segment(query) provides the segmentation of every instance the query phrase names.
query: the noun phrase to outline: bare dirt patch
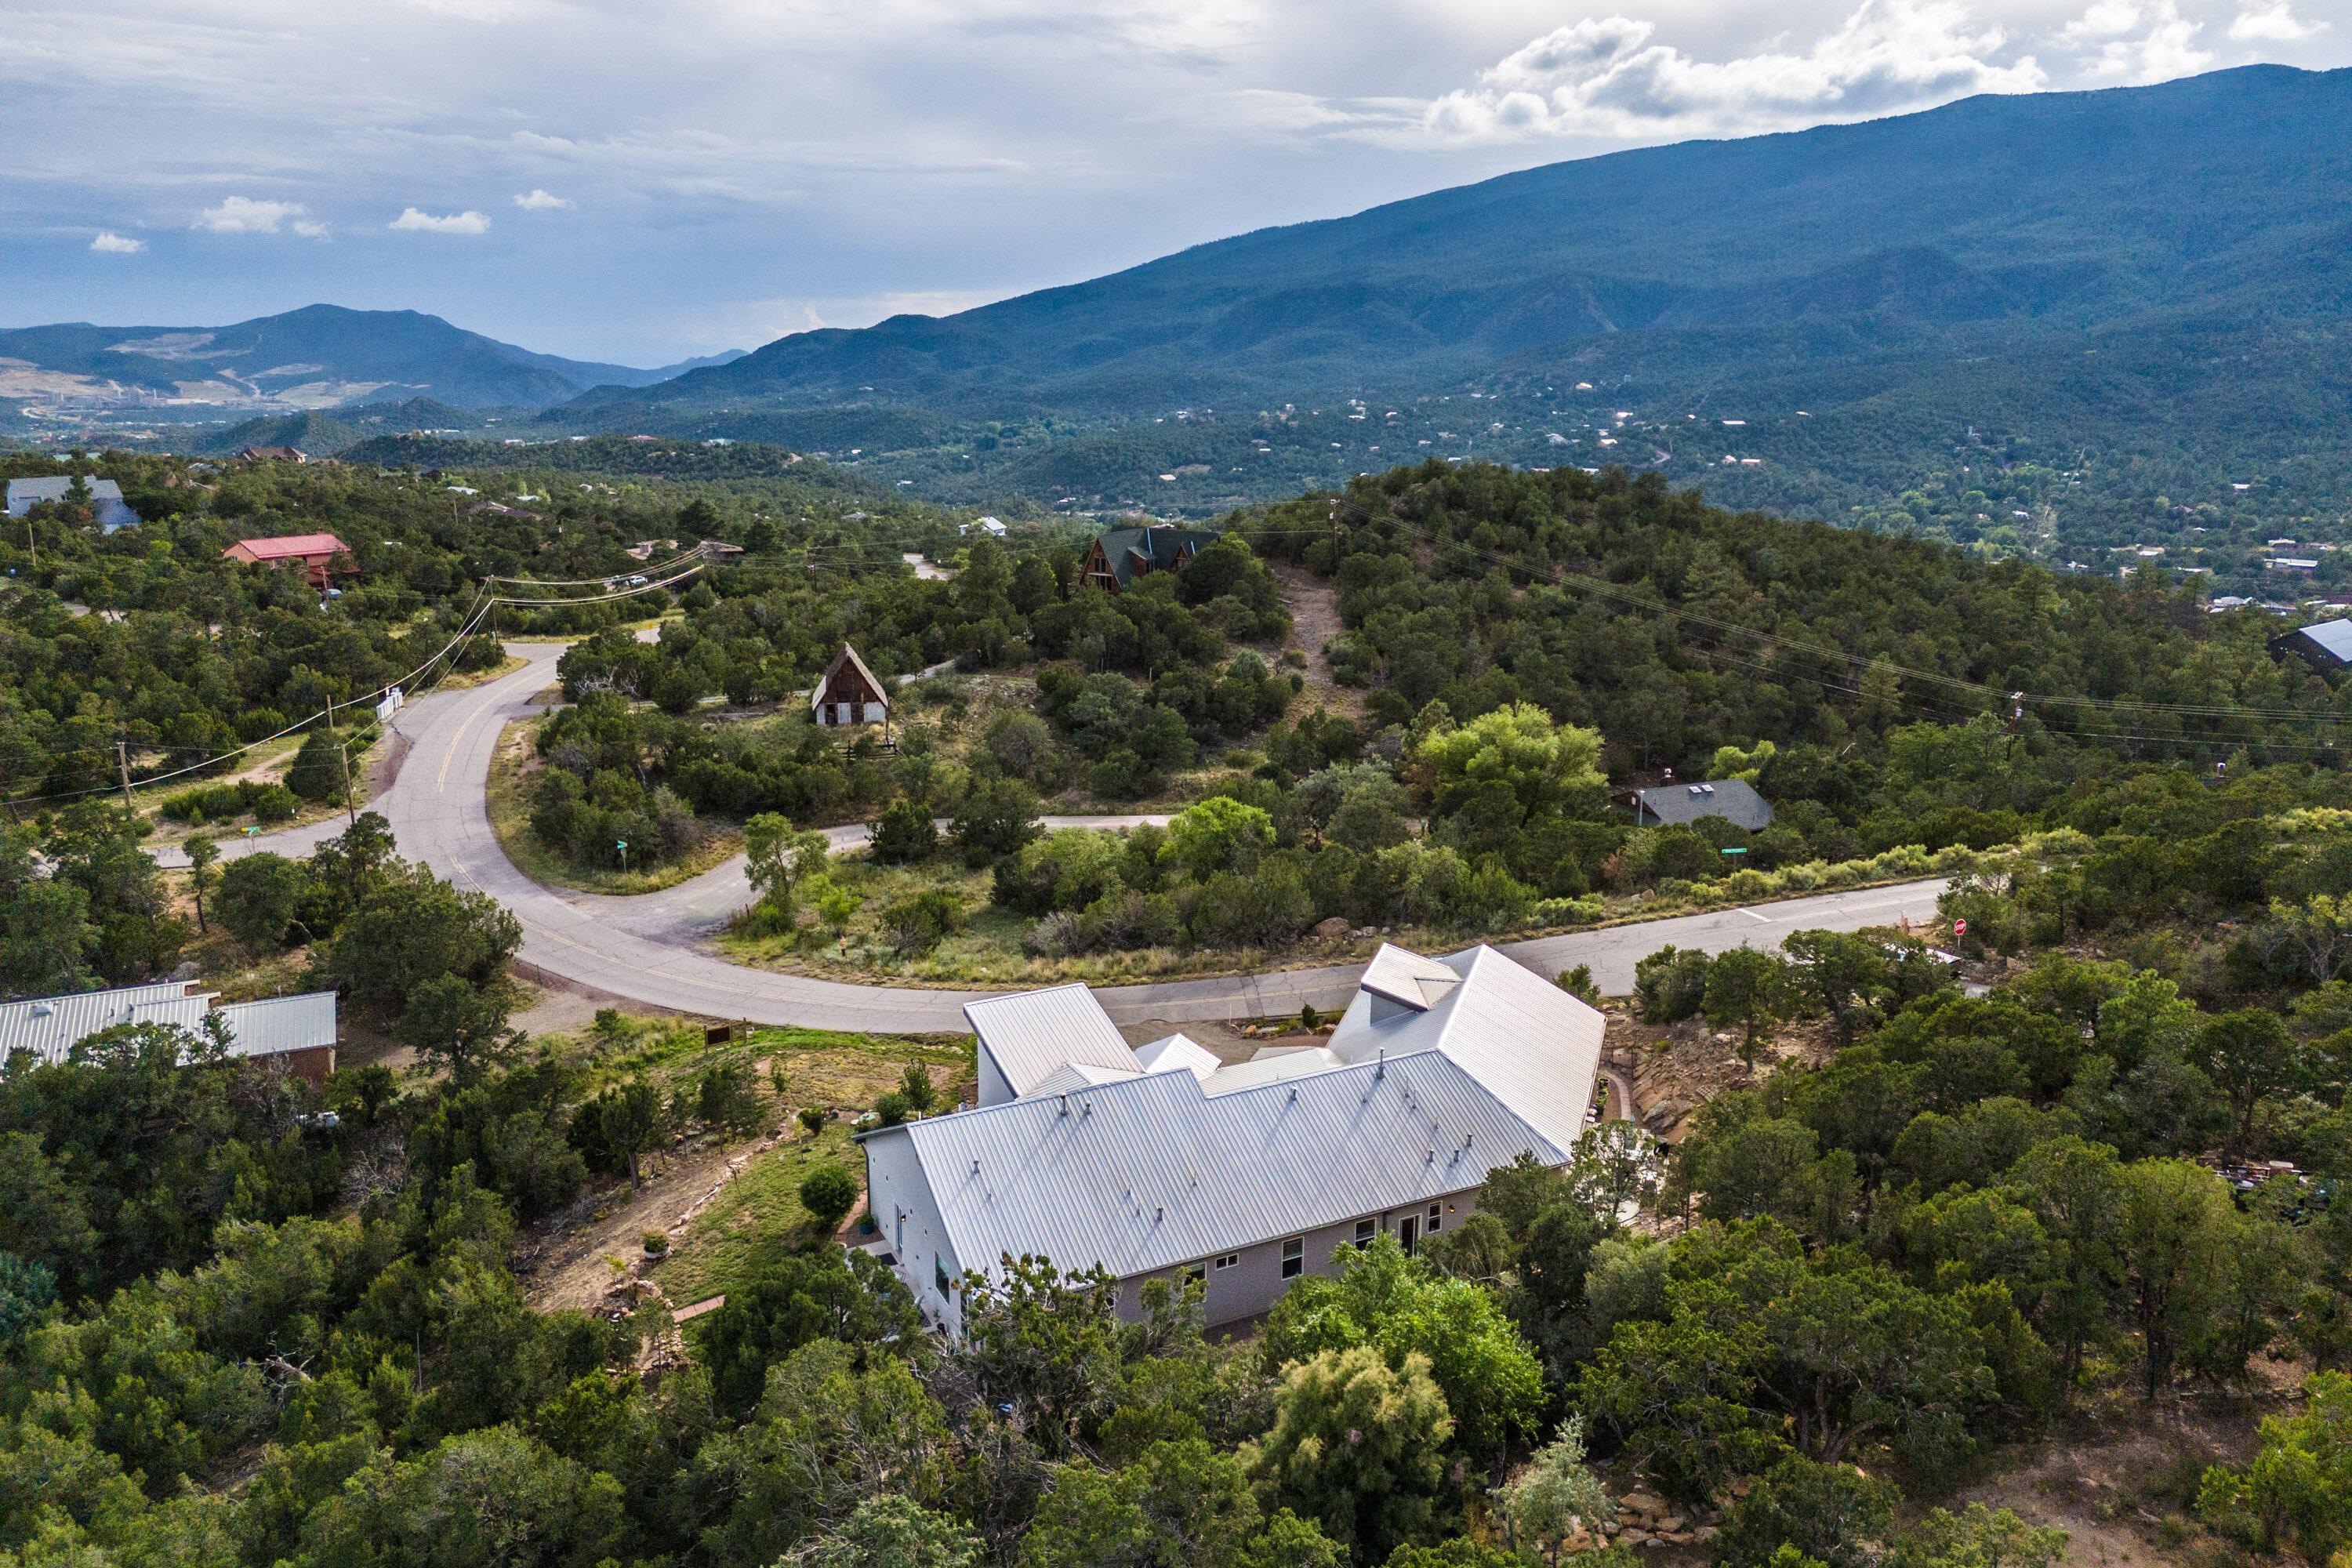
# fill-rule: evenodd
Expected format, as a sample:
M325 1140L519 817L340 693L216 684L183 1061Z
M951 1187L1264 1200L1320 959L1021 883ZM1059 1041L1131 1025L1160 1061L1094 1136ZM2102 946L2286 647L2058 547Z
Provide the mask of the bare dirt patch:
M1363 695L1361 690L1340 687L1335 680L1324 647L1344 632L1336 586L1297 564L1270 561L1269 566L1282 585L1286 603L1294 619L1290 644L1303 652L1307 659L1305 702L1294 705L1299 712L1318 706L1360 721L1363 716Z
M2063 1529L2070 1537L2065 1562L2082 1568L2120 1568L2124 1564L2204 1565L2243 1559L2238 1549L2194 1522L2192 1506L2200 1477L2209 1464L2244 1465L2256 1451L2260 1418L2284 1410L2306 1365L2258 1359L2252 1369L2256 1386L2244 1395L2211 1392L2164 1396L2150 1404L2127 1392L2113 1393L2078 1408L2059 1430L2040 1443L2008 1451L2009 1465L1998 1474L1966 1487L1943 1505L1955 1510L1972 1501L2011 1510L2029 1524Z
M668 1155L652 1179L633 1193L625 1180L588 1195L537 1228L516 1259L517 1271L535 1309L597 1310L622 1281L641 1277L648 1262L641 1245L647 1231L664 1231L690 1218L700 1200L774 1146L772 1139L748 1144L695 1149Z

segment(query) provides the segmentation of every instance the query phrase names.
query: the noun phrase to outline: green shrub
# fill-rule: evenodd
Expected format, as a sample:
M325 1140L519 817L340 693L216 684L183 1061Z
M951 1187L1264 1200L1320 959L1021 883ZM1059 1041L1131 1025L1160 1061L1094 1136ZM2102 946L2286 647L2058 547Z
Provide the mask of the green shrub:
M901 955L928 952L949 935L964 930L965 911L961 897L945 889L932 889L886 907L880 913L880 922Z
M857 1200L861 1187L856 1177L839 1164L825 1164L811 1172L801 1183L797 1193L803 1206L810 1216L812 1227L818 1236L829 1236L837 1229Z
M1710 960L1707 954L1698 950L1681 950L1669 945L1637 962L1635 968L1635 993L1643 1022L1654 1024L1672 1024L1696 1015L1703 1005Z

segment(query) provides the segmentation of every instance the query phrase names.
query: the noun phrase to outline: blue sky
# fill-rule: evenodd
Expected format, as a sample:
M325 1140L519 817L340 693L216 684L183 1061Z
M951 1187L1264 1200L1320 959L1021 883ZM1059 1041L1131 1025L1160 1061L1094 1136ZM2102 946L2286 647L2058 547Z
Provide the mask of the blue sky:
M1613 148L1876 117L1979 93L2128 85L2264 59L2321 69L2352 64L2352 18L2335 22L2337 0L1792 0L1766 8L1723 0L1625 0L1617 7L1429 0L1137 0L1075 6L1046 0L839 0L790 5L736 0L101 0L64 7L0 0L0 324L210 325L318 302L421 310L538 351L646 364L912 310L934 314L1129 266L1192 244Z

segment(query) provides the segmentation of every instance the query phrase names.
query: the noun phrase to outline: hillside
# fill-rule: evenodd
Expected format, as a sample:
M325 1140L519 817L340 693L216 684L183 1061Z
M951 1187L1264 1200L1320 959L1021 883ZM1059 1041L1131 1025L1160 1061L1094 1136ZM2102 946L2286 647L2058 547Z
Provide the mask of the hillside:
M1549 464L1655 466L1733 504L1869 523L1899 503L1957 479L1955 447L1990 441L1994 467L2072 470L2062 525L2081 523L2085 548L2168 529L2171 506L2243 502L2229 484L2263 479L2263 528L2335 518L2352 493L2352 421L2340 343L2352 279L2341 193L2352 170L2352 74L2257 66L2149 88L1972 100L1916 115L1734 142L1692 142L1549 165L1328 221L1261 231L943 319L901 315L866 330L804 332L651 388L602 388L545 416L562 427L751 436L845 450L942 500L991 503L1013 494L1205 511L1433 453ZM1962 499L1979 484L1958 481L1935 531L1967 543L2014 520ZM1506 395L1504 410L1465 409L1470 394Z
M307 410L362 401L398 401L421 395L460 407L536 407L564 401L599 385L643 386L714 362L705 359L649 370L538 354L415 311L366 311L322 304L222 327L110 326L73 323L0 331L0 397L40 399L54 405L89 409L151 406L159 397L189 400L231 412Z

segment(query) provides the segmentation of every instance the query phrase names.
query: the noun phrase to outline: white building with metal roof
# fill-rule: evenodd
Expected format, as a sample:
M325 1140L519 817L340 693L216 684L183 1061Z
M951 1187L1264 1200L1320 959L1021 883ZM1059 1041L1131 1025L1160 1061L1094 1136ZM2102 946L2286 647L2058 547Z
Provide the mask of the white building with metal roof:
M1547 1164L1566 1163L1585 1128L1600 1065L1603 1020L1595 1010L1484 945L1433 960L1384 945L1328 1044L1229 1065L1181 1034L1133 1051L1082 984L972 1003L965 1011L980 1040L980 1106L863 1134L871 1205L893 1260L930 1320L959 1327L963 1272L994 1273L1003 1257L1041 1256L1066 1271L1098 1265L1118 1279L1121 1312L1135 1313L1146 1281L1192 1273L1205 1281L1208 1321L1226 1322L1266 1310L1299 1276L1334 1272L1339 1249L1389 1233L1409 1249L1474 1214L1487 1171L1527 1152Z
M0 1067L19 1052L27 1052L47 1065L65 1061L76 1045L96 1034L121 1025L157 1024L201 1034L210 1015L220 1014L232 1056L281 1059L291 1070L316 1079L333 1070L338 1028L337 996L329 991L220 1005L215 994L197 992L190 982L172 981L0 1003Z

